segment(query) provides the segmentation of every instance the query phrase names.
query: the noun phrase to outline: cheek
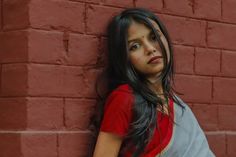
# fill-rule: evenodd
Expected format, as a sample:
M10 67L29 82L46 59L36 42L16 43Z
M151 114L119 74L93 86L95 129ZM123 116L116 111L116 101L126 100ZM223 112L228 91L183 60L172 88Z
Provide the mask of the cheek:
M131 55L130 57L130 61L133 66L137 68L138 66L139 68L139 64L140 66L143 62L143 58L144 60L143 56L140 56L136 54L137 55Z
M130 57L130 61L132 65L136 65L140 62L140 58L138 57Z

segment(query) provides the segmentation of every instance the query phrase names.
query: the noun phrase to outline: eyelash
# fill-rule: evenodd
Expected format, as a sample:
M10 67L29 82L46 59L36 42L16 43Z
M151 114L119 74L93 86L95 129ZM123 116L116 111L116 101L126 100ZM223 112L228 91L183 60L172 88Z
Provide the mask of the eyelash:
M129 51L133 51L137 49L139 48L133 48L138 45L139 46L141 45L138 43L136 43L132 45L129 49Z

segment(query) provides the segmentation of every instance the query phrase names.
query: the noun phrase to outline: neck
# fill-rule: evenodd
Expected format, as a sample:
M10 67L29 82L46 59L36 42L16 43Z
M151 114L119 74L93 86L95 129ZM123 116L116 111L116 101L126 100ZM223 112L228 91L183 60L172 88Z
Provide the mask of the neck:
M159 80L159 82L151 82L151 80L149 86L151 90L153 90L156 94L160 96L163 95L163 89L162 84Z
M149 86L151 90L155 93L156 93L156 95L162 99L164 101L166 101L166 99L163 93L163 90L162 81L156 78L154 79L150 79L149 77L148 81L149 79Z

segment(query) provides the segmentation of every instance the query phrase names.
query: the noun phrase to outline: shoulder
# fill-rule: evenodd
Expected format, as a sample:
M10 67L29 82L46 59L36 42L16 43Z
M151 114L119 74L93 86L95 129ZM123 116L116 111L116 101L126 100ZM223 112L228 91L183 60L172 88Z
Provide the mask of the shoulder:
M130 111L134 103L134 95L131 87L127 84L123 84L119 86L110 93L106 100L104 111L108 110L125 111Z
M107 99L106 103L108 104L112 101L113 103L114 101L118 103L120 102L120 105L124 105L128 103L130 104L131 103L134 101L134 95L131 87L127 84L124 84L120 85L110 93Z
M132 91L130 87L126 84L122 85L121 85L111 92L107 99L105 104L103 120L101 125L101 129L99 130L112 133L122 136L126 135L128 131L128 128L132 118L132 110L134 102L133 92Z
M129 95L133 95L133 92L131 87L129 86L131 85L126 84L122 84L120 85L110 93L113 94L118 94Z

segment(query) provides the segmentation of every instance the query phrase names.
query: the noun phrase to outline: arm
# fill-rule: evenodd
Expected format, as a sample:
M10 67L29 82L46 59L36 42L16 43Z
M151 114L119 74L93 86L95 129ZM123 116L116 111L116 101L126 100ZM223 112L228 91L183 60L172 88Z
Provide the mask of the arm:
M108 133L100 131L100 133L99 133L96 145L94 152L93 157L118 157L119 152L122 142L122 137L119 136L111 133Z

